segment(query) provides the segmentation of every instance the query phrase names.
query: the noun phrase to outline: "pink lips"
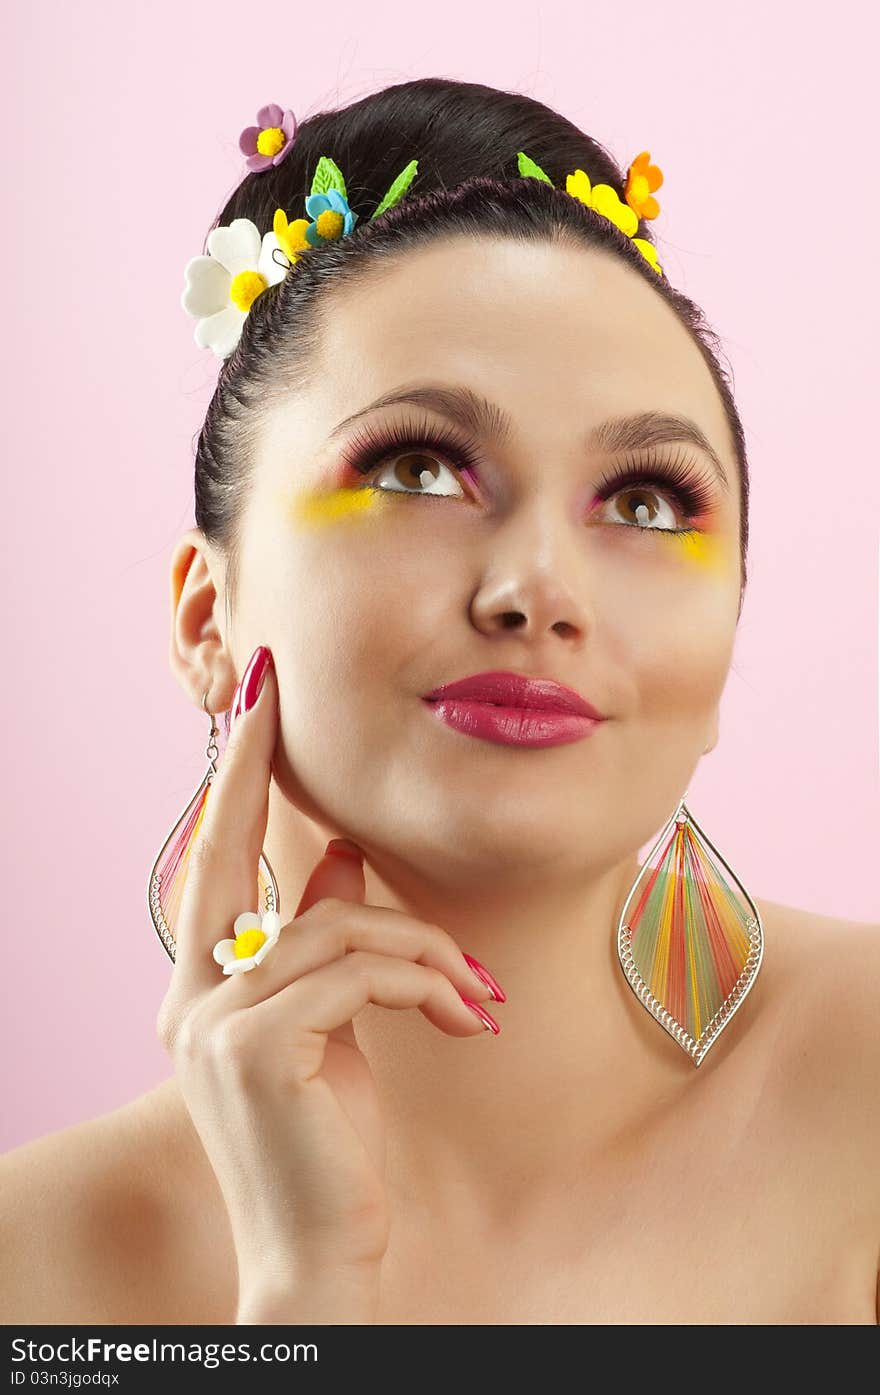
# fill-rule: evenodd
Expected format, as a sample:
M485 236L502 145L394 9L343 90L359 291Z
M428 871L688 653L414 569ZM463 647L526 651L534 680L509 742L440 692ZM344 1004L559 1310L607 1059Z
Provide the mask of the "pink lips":
M503 744L540 747L572 742L591 734L605 718L575 691L551 680L534 678L508 671L489 671L439 686L423 699L438 719L466 734Z

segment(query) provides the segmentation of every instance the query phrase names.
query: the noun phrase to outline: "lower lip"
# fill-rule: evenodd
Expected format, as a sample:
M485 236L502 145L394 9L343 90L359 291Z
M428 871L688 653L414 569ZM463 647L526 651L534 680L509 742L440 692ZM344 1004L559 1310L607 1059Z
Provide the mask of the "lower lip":
M461 699L424 699L438 720L467 735L501 744L525 747L544 747L573 742L590 735L601 724L601 720L578 715L523 707L505 707L478 701Z

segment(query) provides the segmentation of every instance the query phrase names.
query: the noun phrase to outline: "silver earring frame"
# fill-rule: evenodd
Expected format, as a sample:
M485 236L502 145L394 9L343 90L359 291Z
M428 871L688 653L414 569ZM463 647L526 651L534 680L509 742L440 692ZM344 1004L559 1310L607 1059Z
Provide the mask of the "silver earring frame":
M220 755L216 740L219 731L214 714L209 711L206 703L210 689L203 694L202 707L211 720L211 729L205 752L209 765L199 785L165 839L153 863L148 885L148 906L151 919L160 941L172 962L176 961L176 943L172 929L168 923L161 904L162 877L159 869L180 825L189 814L197 799L201 798L204 787L212 782L217 773L217 761ZM262 850L259 861L259 871L265 883L265 902L264 911L280 911L280 897L276 878ZM226 932L229 927L217 927L217 933Z
M629 986L644 1008L676 1042L697 1068L706 1055L747 997L757 979L764 957L764 931L759 909L741 880L709 838L686 804L686 790L673 815L667 822L637 874L619 917L616 939L619 962ZM696 1040L654 994L635 966L632 951L633 930L627 919L629 908L652 860L666 843L674 825L688 823L708 847L728 874L732 885L736 887L748 912L743 919L743 929L749 941L749 951L735 985Z

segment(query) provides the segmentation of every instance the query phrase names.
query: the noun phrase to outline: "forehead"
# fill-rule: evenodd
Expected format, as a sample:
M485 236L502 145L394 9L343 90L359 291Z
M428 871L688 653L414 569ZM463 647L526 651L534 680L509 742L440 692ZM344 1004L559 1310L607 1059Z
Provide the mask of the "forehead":
M730 457L730 448L725 412L702 354L669 305L633 271L611 255L577 247L467 237L415 249L357 285L344 286L328 299L322 321L320 368L314 391L332 424L384 392L415 379L467 383L497 400L526 431L531 418L545 431L551 421L589 425L610 415L654 408L679 412L697 421L720 453Z

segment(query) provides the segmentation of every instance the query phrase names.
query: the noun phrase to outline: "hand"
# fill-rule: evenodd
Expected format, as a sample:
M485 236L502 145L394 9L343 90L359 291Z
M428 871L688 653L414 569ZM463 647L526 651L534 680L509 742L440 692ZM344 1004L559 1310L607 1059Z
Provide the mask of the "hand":
M236 915L255 906L258 861L266 833L272 756L278 735L278 689L271 661L254 707L236 718L195 840L177 924L176 957L170 985L157 1018L157 1033L172 1058L180 1090L219 1182L230 1217L242 1286L275 1284L281 1292L291 1275L366 1272L379 1265L388 1243L390 1219L384 1182L385 1130L372 1072L356 1041L352 1019L368 1002L392 1009L418 1008L441 1032L460 1037L484 1035L486 1027L462 999L485 1000L494 996L469 966L454 939L443 929L390 908L366 905L362 857L325 852L309 876L296 911L263 961L251 971L224 976L211 954L218 939L231 936Z

